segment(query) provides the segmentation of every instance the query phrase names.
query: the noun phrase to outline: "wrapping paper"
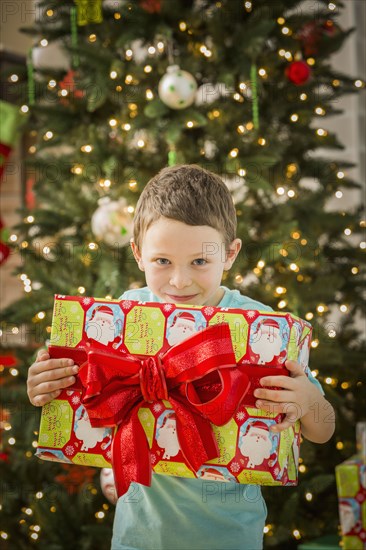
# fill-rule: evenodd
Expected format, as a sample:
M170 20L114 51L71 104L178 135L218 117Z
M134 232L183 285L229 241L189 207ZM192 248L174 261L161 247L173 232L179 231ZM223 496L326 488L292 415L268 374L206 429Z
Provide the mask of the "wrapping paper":
M115 459L114 469L122 461L125 467L131 456L127 457L123 438L117 443L116 430L129 432L130 442L142 427L148 450L147 454L136 452L137 460L144 456L138 472L148 471L142 483L149 484L150 471L168 475L266 485L296 485L300 438L300 422L280 433L269 432L270 425L281 422L284 415L256 409L253 392L262 377L271 374L289 374L283 363L288 359L298 360L307 372L312 327L306 322L288 313L272 313L249 310L112 300L56 295L55 300L50 351L51 357L71 357L82 366L75 386L63 391L59 398L43 407L37 453L40 458L103 467L110 466L117 448L119 459ZM200 351L210 349L213 331L222 349L230 343L226 356L222 353L221 363L197 379L200 361L205 364L212 359L198 359ZM122 385L122 390L129 388L129 400L136 389L139 402L121 412L120 400L110 397L110 390L121 392L120 371L128 371ZM175 354L182 358L184 368L178 378L168 376L164 362ZM184 431L185 424L173 392L186 412L194 418L195 437L188 438ZM200 465L193 455L197 446L197 455L202 441L203 450L210 459ZM209 408L213 396L222 398L224 390L226 407ZM191 367L196 373L194 383L183 379ZM199 403L200 419L192 408L192 403ZM241 393L234 395L231 388L239 383ZM130 472L136 471L136 465L128 464ZM137 379L138 370L141 384L134 385ZM130 360L137 371L130 371ZM183 346L180 355L173 352ZM183 382L173 385L180 376ZM211 415L215 422L207 423Z

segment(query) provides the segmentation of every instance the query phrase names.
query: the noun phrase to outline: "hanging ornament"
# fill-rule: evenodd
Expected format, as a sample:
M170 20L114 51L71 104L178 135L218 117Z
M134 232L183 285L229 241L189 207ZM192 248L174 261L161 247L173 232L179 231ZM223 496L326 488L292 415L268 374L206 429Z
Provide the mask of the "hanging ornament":
M69 99L83 99L85 95L85 92L77 87L77 82L75 82L75 78L76 72L70 69L61 81L60 80L59 87L61 90L65 90L69 93L65 97L61 96L61 103L65 104L69 104Z
M82 26L89 24L101 23L103 21L102 8L102 0L74 0L77 7L77 25Z
M133 219L131 214L128 210L128 206L126 201L123 197L117 201L111 201L109 197L104 197L98 201L99 206L92 216L91 223L92 230L96 238L103 241L110 246L115 247L128 245L132 236L133 224Z
M160 13L162 6L162 1L160 0L140 0L139 4L145 11L152 14L153 13Z
M172 109L183 109L189 106L194 102L197 90L197 83L193 76L188 72L180 69L178 65L172 65L167 68L167 72L160 80L158 89L160 100Z
M0 131L0 183L1 183L6 161L10 154L17 140L18 132L21 122L22 115L21 115L18 107L7 102L0 100L0 118L1 122ZM6 238L4 225L0 217L0 266L4 263L9 256L11 250L5 242Z
M259 108L258 103L257 80L257 65L253 62L251 66L250 75L251 79L252 97L252 110L253 124L255 129L259 129Z
M117 502L118 498L117 494L114 480L114 476L112 468L102 468L100 475L100 481L101 489L103 494L109 502L115 505Z
M304 61L295 61L291 63L286 67L285 73L289 81L293 83L298 86L306 83L309 79L311 75L311 69L308 64Z
M310 57L319 55L319 53L329 54L334 49L335 51L338 47L337 43L331 49L330 39L334 38L340 34L341 30L339 26L329 19L330 20L315 21L311 21L305 24L297 33L297 37L301 45L302 50L304 57Z
M55 480L60 484L64 486L69 494L76 494L80 492L85 485L93 482L96 471L96 468L75 468L73 465L61 464L62 472L55 476Z

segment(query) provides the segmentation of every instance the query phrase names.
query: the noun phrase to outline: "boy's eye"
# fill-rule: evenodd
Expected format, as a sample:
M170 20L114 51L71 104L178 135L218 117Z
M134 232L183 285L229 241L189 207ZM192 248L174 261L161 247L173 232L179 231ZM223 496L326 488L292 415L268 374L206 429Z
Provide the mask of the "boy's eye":
M194 265L205 265L207 264L207 260L203 259L204 258L200 258L198 259L197 259L193 261Z
M170 263L168 259L164 258L157 258L156 261L158 265L168 265Z

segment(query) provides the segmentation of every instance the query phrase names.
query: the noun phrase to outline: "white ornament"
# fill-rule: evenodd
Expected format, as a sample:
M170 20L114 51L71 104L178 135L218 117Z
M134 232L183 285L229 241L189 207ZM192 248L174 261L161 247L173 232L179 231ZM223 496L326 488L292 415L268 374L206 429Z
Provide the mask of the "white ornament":
M113 504L116 504L118 499L114 480L114 476L112 468L102 468L100 476L100 481L101 489L103 494L107 499L107 500Z
M69 70L71 63L70 59L65 50L63 44L62 40L57 40L49 43L45 46L34 47L32 50L32 60L34 68L39 69L50 68L59 70L60 69Z
M128 245L132 236L133 226L133 219L128 210L127 201L123 198L117 201L111 201L108 197L104 197L98 201L99 206L92 216L91 223L92 230L97 239L103 240L107 245L115 247Z
M196 81L192 75L186 71L180 69L178 65L172 65L167 68L167 73L160 79L158 91L160 99L169 107L173 109L183 109L191 105L195 99L197 89L197 85Z

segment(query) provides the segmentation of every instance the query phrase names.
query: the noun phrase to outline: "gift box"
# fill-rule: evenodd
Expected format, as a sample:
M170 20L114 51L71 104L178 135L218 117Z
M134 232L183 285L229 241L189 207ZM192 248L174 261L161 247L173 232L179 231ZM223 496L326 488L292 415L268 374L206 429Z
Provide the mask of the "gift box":
M344 550L366 550L366 464L359 455L357 455L336 466L336 478L338 497L343 546Z
M280 433L270 432L271 425L281 422L284 415L256 409L253 393L261 377L276 374L289 374L283 363L288 359L298 360L307 372L312 326L296 316L282 312L277 313L203 306L107 300L56 295L49 352L52 357L70 357L81 366L75 385L63 391L58 398L43 407L36 456L45 459L92 466L109 467L112 461L119 495L127 490L131 480L149 485L151 472L176 476L267 485L296 485L300 438L300 422Z

